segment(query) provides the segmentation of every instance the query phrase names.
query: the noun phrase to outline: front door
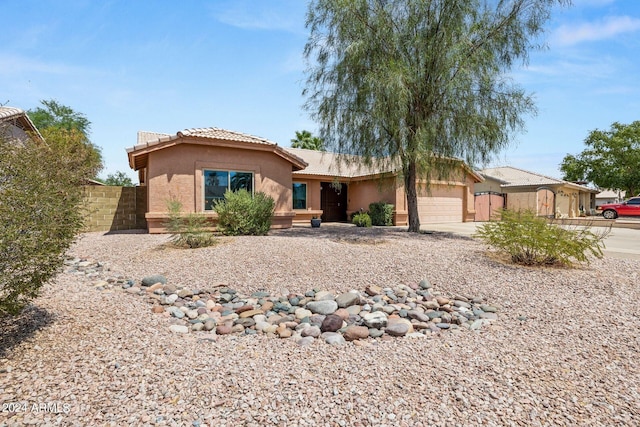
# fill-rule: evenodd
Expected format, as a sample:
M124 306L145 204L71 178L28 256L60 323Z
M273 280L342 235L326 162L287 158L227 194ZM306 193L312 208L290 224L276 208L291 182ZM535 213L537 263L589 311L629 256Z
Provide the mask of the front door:
M347 185L343 183L336 185L335 183L325 182L321 182L321 208L323 211L322 220L326 222L338 222L347 221Z

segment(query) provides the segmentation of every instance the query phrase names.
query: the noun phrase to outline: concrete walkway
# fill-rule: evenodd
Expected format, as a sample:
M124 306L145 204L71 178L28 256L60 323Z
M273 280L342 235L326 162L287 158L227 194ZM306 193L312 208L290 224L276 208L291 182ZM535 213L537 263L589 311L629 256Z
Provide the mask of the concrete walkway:
M623 228L624 221L619 220L617 226L611 229L610 233L604 241L605 245L604 252L606 256L625 259L640 259L640 230L632 228ZM420 227L425 231L431 231L450 232L456 234L467 236L471 236L476 230L476 228L484 223L468 222L466 223L436 224L425 224Z

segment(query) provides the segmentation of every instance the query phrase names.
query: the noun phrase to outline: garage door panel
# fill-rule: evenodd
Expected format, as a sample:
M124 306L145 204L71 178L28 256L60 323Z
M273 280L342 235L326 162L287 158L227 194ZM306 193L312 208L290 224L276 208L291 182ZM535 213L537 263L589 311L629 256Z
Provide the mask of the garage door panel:
M418 197L418 211L421 224L434 223L456 223L463 222L463 189L454 187L437 187L432 189L430 196L426 196Z

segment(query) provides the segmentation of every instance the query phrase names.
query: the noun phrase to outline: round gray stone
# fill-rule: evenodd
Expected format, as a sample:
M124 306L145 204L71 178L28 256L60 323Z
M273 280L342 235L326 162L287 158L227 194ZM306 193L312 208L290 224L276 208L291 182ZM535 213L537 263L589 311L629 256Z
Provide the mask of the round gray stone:
M322 300L318 301L312 301L306 304L306 308L313 313L325 315L332 314L338 309L338 304L333 300Z

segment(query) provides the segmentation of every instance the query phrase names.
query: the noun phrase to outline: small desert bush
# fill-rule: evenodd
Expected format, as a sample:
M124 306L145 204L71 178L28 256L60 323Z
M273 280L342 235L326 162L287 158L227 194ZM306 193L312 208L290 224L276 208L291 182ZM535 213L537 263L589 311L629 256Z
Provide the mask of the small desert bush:
M275 202L273 198L262 192L257 192L253 195L245 189L235 191L226 191L224 200L217 202L215 206L215 210L218 215L218 230L224 234L229 235L266 235L270 229L273 214L275 210Z
M353 216L353 224L354 224L359 227L371 227L372 223L371 218L368 213L362 212L363 213L358 213Z
M599 258L602 257L604 245L603 240L608 233L608 229L599 233L593 232L590 226L583 227L565 228L549 222L545 218L537 216L532 210L522 211L502 210L500 221L492 221L480 226L474 235L501 253L508 255L513 263L525 265L553 265L570 266L577 262L588 262L588 254Z
M393 225L393 213L394 205L383 202L378 202L369 204L369 212L373 226L389 226Z
M169 217L165 224L166 229L171 235L170 239L172 244L177 247L188 248L192 249L211 246L217 242L212 232L207 231L207 218L201 213L191 213L184 215L182 212L182 203L173 199L167 202Z

